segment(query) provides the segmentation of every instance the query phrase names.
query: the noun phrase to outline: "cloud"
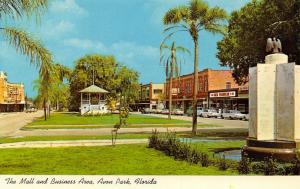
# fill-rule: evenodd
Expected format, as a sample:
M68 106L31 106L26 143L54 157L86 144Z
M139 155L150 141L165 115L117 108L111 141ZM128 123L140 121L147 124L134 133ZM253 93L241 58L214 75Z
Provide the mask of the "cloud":
M106 52L107 50L107 48L100 42L94 42L88 39L84 39L72 38L71 39L67 39L63 41L64 45L68 46L73 47L84 50L91 50L102 51Z
M52 5L50 9L54 12L67 13L77 14L78 15L83 16L88 14L88 12L77 4L75 0L57 0L53 2Z
M47 37L54 37L56 38L61 36L67 33L73 32L75 27L74 28L74 24L70 22L65 20L61 20L57 22L50 20L48 20L43 28L41 28L41 34Z
M102 42L98 41L94 41L87 39L72 38L70 39L66 39L63 43L67 46L72 47L89 52L93 51L94 52L96 51L100 53L111 54L115 55L119 61L127 63L135 63L137 59L151 58L151 59L160 57L159 56L159 49L155 47L148 45L141 45L134 42L122 41L117 42L112 44L108 46L105 46Z

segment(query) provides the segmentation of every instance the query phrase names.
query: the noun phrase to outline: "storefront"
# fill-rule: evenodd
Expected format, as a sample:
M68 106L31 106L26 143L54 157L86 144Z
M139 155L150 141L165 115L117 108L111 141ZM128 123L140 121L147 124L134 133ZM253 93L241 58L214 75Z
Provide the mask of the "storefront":
M227 89L223 90L209 91L209 98L208 107L211 108L218 109L237 110L241 111L243 113L248 113L249 102L248 101L248 93L243 92L238 89Z

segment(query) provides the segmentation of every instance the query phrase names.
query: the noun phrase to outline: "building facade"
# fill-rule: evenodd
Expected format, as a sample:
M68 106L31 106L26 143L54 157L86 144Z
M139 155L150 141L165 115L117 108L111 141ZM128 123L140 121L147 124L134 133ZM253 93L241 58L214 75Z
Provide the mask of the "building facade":
M152 83L152 82L148 84L141 84L140 87L139 94L139 98L135 105L134 104L133 109L137 110L146 109L144 108L157 109L162 109L164 108L164 104L165 91L165 87L163 83Z
M7 81L7 76L4 72L0 71L0 112L20 112L24 110L25 105L24 84L10 83Z
M198 102L198 106L206 108L227 109L237 109L245 113L248 113L248 85L239 86L234 80L232 76L232 71L228 70L219 70L205 69L200 71L198 75L198 91L197 96ZM172 97L173 105L178 108L182 108L185 112L192 104L193 94L194 74L187 74L173 79L172 88ZM165 98L168 105L169 89L169 80L167 80L165 84Z

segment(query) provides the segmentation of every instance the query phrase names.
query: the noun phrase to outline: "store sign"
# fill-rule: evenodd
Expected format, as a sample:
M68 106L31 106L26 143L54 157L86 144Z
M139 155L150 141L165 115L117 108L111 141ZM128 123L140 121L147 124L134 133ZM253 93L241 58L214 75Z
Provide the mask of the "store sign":
M236 91L230 91L226 92L220 92L210 93L210 98L225 97L235 97L236 95Z

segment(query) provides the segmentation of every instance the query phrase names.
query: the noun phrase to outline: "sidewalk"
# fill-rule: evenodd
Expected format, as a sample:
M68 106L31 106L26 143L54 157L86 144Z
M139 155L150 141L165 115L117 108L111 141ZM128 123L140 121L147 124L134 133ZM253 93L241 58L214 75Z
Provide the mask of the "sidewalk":
M8 143L0 144L0 149L15 148L38 148L57 147L67 147L94 146L107 146L112 145L112 141L110 140L69 140L67 141L30 141L24 142ZM148 139L117 139L116 141L116 145L125 144L143 144L148 142Z

